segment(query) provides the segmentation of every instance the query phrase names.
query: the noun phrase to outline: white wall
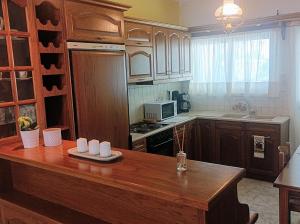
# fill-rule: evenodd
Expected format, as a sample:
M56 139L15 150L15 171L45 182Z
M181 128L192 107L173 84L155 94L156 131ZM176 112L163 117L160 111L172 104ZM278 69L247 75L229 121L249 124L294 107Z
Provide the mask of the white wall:
M214 24L216 23L214 16L215 10L222 4L223 0L181 0L181 24L189 27L194 26ZM285 14L295 12L300 12L300 0L235 0L235 2L241 6L244 10L245 18L248 19L259 18L268 16L272 16L276 15L277 8L281 14Z
M162 84L156 85L144 86L134 85L130 85L128 89L129 100L129 104L130 124L132 124L138 122L143 121L144 117L144 115L143 104L147 102L161 101L169 99L168 98L168 91L178 90L178 91L182 92L182 85L179 81L175 83Z

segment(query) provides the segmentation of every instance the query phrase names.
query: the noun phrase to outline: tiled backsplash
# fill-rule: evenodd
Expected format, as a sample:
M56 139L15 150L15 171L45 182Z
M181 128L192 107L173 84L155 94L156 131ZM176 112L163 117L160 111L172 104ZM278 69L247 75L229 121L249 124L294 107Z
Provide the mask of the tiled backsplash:
M143 104L147 102L160 101L169 99L168 98L168 91L172 90L170 91L178 90L181 92L182 88L182 84L179 82L175 82L177 83L173 83L154 85L144 86L134 85L130 85L128 90L129 96L129 104L130 124L135 123L143 120L144 119L144 115Z
M255 110L257 114L262 115L289 115L289 107L290 103L288 99L290 98L288 93L287 88L283 88L280 92L278 97L234 97L236 96L224 97L191 96L191 103L193 111L201 111L205 110L216 111L229 112L233 112L232 107L240 101L247 101L251 109ZM184 91L188 91L189 87L189 83L185 83L182 87ZM287 86L286 84L282 86Z

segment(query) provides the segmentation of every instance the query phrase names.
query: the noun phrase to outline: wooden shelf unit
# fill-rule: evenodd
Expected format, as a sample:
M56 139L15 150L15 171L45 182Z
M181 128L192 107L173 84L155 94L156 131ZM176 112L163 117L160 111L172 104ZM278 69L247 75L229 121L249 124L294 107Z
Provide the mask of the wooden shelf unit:
M72 101L71 82L70 73L67 64L67 49L65 43L64 16L63 11L63 0L35 0L36 29L37 27L38 48L40 56L40 73L43 86L42 90L42 94L44 98L45 116L45 123L47 128L57 127L61 127L63 132L63 137L66 139L75 139L74 120ZM46 77L51 77L51 79L47 79Z

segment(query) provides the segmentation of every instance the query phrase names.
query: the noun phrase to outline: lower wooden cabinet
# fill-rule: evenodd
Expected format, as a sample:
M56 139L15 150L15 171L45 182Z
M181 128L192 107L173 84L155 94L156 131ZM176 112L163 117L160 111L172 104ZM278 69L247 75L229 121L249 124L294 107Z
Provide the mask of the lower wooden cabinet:
M196 121L195 139L194 144L195 144L194 148L195 150L194 157L193 159L206 162L216 162L216 160L214 150L215 146L214 148L215 125L215 121L208 120L204 119L200 119Z
M195 155L195 151L196 151L194 147L195 147L196 127L196 123L195 121L191 121L174 127L174 132L173 130L174 136L174 145L173 143L174 151L174 155L176 155L180 150L180 147L183 147L182 146L183 138L184 136L184 147L183 145L184 152L186 152L188 160L189 159L193 159ZM178 139L177 141L177 136L178 134L179 143L180 141L180 146L179 148ZM177 135L176 135L176 131L177 131Z
M280 144L280 136L278 133L274 132L252 131L247 131L246 135L246 139L245 144L246 142L247 165L247 171L249 175L254 176L262 177L267 176L277 176L279 171L278 164L278 158L279 154L277 149ZM264 158L259 158L254 155L254 135L261 136L265 136L264 153Z
M226 121L217 121L206 119L199 119L195 121L195 126L193 146L190 159L216 163L226 165L246 168L248 176L260 179L269 180L274 180L279 174L278 162L279 158L278 146L281 144L285 144L288 140L288 122L284 124L265 124L248 122ZM254 136L261 136L265 137L264 152L263 158L257 158L254 153Z
M229 122L217 121L215 131L215 161L221 164L231 166L241 167L245 167L244 144L244 133L243 128L241 123L233 122Z

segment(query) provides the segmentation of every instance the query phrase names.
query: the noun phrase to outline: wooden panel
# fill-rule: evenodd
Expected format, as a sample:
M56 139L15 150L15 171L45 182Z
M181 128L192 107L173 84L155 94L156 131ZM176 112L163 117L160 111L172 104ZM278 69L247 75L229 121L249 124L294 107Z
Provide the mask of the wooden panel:
M154 63L154 74L155 80L165 79L169 79L168 68L168 30L163 28L155 27L153 29L153 37Z
M278 152L278 147L280 144L280 134L274 134L273 132L259 131L247 131L246 136L247 168L247 172L251 175L263 176L268 177L272 179L277 177L279 173ZM254 158L254 135L265 136L265 151L264 158Z
M181 42L180 35L181 33L177 31L170 30L168 35L169 47L169 66L168 70L170 75L170 78L176 78L181 77L180 73L181 55Z
M126 45L137 46L147 46L152 47L152 26L146 25L141 24L137 23L126 22L125 25L125 43Z
M67 40L92 41L100 42L119 43L124 43L124 29L123 12L118 10L100 7L95 5L85 4L72 1L66 1L65 4L66 26L67 28Z
M152 64L153 66L153 61L152 48L150 47L140 47L128 46L126 47L127 67L128 83L151 81L153 80L153 69Z
M52 173L48 171L20 165L14 164L13 172L15 188L26 192L38 197L87 214L96 218L100 218L105 221L111 223L117 223L124 219L124 223L138 224L142 223L146 224L157 223L174 223L175 219L177 223L194 224L198 224L198 210L194 208L170 202L151 196L151 197L128 191L124 191L117 188L112 188L104 185L83 181L80 179L64 175ZM31 174L36 172L36 176ZM48 185L50 181L52 184Z
M227 129L220 129L216 128L216 152L217 160L221 164L232 166L241 167L245 167L244 144L244 133L243 131Z
M191 72L191 38L190 34L186 33L184 33L181 38L182 38L182 43L181 60L181 73L183 73L183 75L189 77L192 75Z
M216 128L224 129L239 130L240 130L244 129L245 125L245 123L238 122L234 121L216 121Z
M210 120L201 120L201 119L197 121L197 128L196 132L197 134L197 138L195 150L196 150L195 155L195 160L197 160L207 162L215 162L216 160L214 142L215 144L215 122Z
M111 53L95 52L77 51L72 53L73 70L74 80L74 88L76 103L78 130L78 136L82 136L91 139L98 139L101 141L110 141L114 147L119 147L128 148L129 130L128 106L127 89L125 69L125 60L124 53Z

